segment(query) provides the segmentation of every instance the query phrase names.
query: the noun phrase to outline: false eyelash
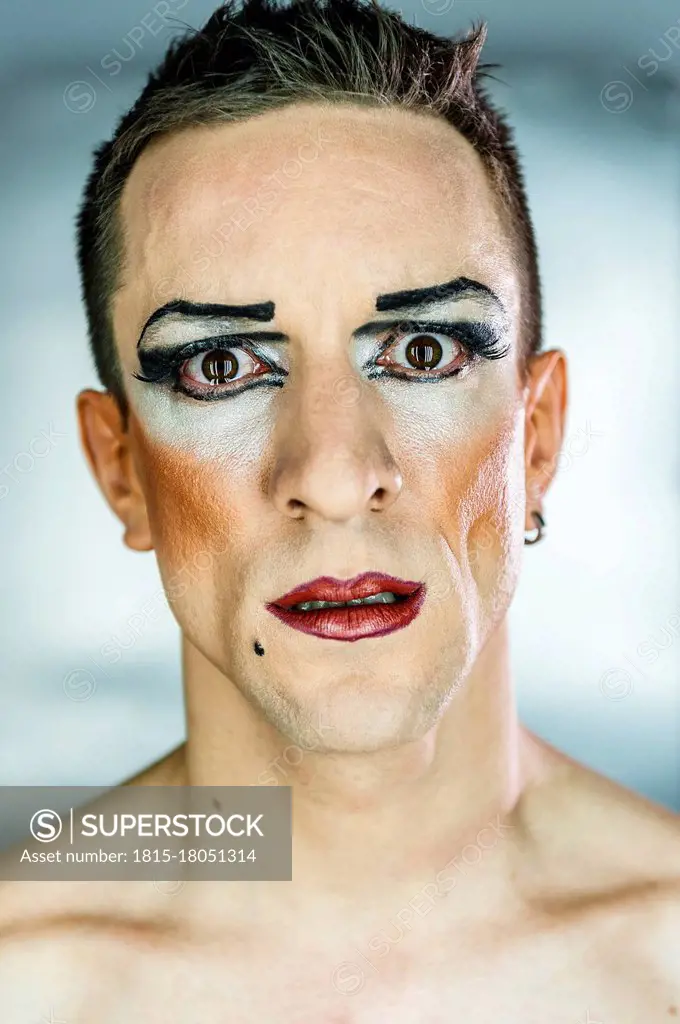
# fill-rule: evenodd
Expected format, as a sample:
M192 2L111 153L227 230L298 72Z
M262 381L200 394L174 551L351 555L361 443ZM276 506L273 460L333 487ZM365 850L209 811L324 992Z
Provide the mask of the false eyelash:
M510 349L510 343L504 343L498 333L488 324L483 322L465 321L456 322L448 321L429 321L405 320L398 325L398 329L393 329L381 345L381 349L376 359L386 352L401 335L415 333L438 333L461 342L464 348L473 356L490 360L500 359L507 355Z
M222 347L226 349L243 348L250 351L274 372L278 370L259 350L257 345L243 336L230 335L230 336L217 336L192 342L179 348L159 350L139 353L139 360L143 373L133 372L135 378L144 383L162 383L169 380L176 380L179 369L186 361L203 352L209 352ZM282 375L284 371L277 371Z
M133 372L133 376L142 383L157 384L172 381L173 390L199 400L215 400L257 386L281 386L288 374L276 366L260 351L259 346L246 335L227 335L201 339L173 349L160 349L138 354L143 373ZM372 368L369 379L386 376L417 382L437 382L460 373L462 368L443 374L417 377L413 375L402 376L393 370L382 367L375 361L389 349L402 333L439 333L461 342L474 361L481 359L493 360L503 358L510 349L510 343L503 343L497 332L486 323L469 321L451 322L404 320L381 342L378 354L366 364L365 369ZM271 372L265 380L249 382L240 388L233 388L203 395L194 394L179 385L179 370L186 361L198 354L219 348L221 343L225 349L243 348L252 352Z

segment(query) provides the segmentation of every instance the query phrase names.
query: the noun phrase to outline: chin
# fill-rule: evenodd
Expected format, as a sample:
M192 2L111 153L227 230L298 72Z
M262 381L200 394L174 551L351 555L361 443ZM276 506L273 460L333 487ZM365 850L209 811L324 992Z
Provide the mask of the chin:
M431 686L419 688L406 678L381 679L374 674L344 675L334 679L326 672L325 676L307 686L304 693L300 693L299 680L295 692L259 693L256 699L269 722L280 732L301 748L324 752L367 753L390 749L421 739L436 723L447 701L447 695L432 692Z

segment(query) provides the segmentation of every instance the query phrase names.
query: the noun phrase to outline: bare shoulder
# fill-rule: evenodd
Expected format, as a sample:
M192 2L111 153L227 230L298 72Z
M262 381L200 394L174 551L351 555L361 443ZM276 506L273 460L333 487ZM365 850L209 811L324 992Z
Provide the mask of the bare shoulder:
M128 917L136 920L153 913L164 902L154 899L152 882L35 881L10 881L13 870L11 862L24 850L45 856L43 846L28 836L28 841L19 842L0 850L0 948L10 934L27 933L49 920L54 926L67 917L96 920L103 923ZM181 785L184 760L184 744L170 753L130 778L121 782L119 786L148 785ZM92 809L105 809L114 789L102 794L90 805ZM58 849L62 843L58 840L50 846L50 850Z
M0 851L0 1004L3 1008L2 1024L45 1019L76 1019L88 1007L96 1005L114 975L120 981L135 968L135 959L130 950L158 955L178 941L178 899L168 898L177 894L176 884L159 881L11 881L11 862L26 848L30 853L41 853L41 844L30 840ZM183 781L184 744L119 785L181 785ZM95 804L108 799L105 793Z
M177 900L168 899L178 891L173 883L146 881L11 880L17 858L26 851L33 856L46 856L43 845L31 839L0 850L0 1000L2 1024L27 1024L34 1021L94 1019L91 1010L111 1000L112 977L122 986L132 979L140 953L147 949L154 956L177 942L178 924L175 915ZM50 853L60 844L58 840L50 846Z
M0 1003L2 1024L28 1024L33 1021L97 1019L91 1010L106 1004L112 997L112 979L123 988L132 983L136 960L131 951L157 954L176 940L176 923L168 917L171 901L164 883L140 882L1 881L0 886Z
M538 740L539 758L544 766L541 779L529 792L519 813L520 824L527 841L523 885L531 903L548 916L567 922L582 920L595 931L600 928L630 951L636 962L647 961L654 969L680 986L680 815L639 795Z
M570 859L606 866L607 877L643 881L680 881L680 815L640 795L580 763L541 740L531 737L542 765L537 784L529 789L523 816L531 834L555 856L568 852Z

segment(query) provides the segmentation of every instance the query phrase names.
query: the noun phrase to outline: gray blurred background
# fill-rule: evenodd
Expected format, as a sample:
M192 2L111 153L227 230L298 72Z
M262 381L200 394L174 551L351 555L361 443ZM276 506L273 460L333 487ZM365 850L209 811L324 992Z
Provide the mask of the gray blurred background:
M485 59L503 64L493 96L510 113L524 162L541 255L546 317L546 345L565 348L571 363L571 408L561 471L546 502L549 538L527 553L521 586L511 611L514 665L521 714L526 724L569 754L659 802L680 811L679 385L678 295L680 288L680 11L665 0L577 0L549 5L542 0L403 0L405 18L444 35L482 18L490 25ZM120 1L4 0L0 43L2 181L0 205L2 232L0 290L4 319L0 422L0 510L3 534L0 709L0 784L114 784L179 743L184 735L177 627L165 603L152 554L134 554L122 546L120 525L104 505L80 453L74 411L76 390L97 383L87 350L74 251L74 216L94 145L109 135L176 30L202 24L214 6L211 0Z

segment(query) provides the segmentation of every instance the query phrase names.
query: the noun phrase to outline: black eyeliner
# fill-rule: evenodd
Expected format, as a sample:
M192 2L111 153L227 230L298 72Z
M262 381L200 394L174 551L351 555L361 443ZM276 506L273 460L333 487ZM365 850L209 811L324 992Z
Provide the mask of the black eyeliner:
M133 372L134 377L144 383L162 383L170 379L184 362L203 352L241 348L250 350L273 370L278 370L258 348L257 342L280 341L282 335L278 332L254 332L251 334L231 335L218 335L172 346L164 346L137 352L142 373Z
M177 380L172 384L172 390L193 400L207 402L222 401L228 398L234 397L246 391L261 387L283 387L287 375L281 371L279 376L269 375L259 375L238 388L234 387L225 388L215 387L211 390L198 393L180 386Z
M381 326L389 331L389 335L381 344L381 350L375 358L379 357L398 340L401 334L442 334L460 341L470 354L488 360L500 359L507 355L510 349L510 342L503 343L500 334L486 322L466 321L430 321L405 319L397 322L387 322ZM373 360L367 365L374 365Z
M172 346L159 346L146 351L142 349L137 352L142 373L133 372L133 376L142 383L159 384L171 381L173 391L200 401L213 401L238 394L255 386L282 386L289 373L270 363L270 359L259 350L257 342L280 342L283 337L280 332L264 332L218 335ZM401 374L398 367L382 366L376 362L403 334L441 334L460 342L474 360L484 359L491 360L503 358L511 348L509 343L503 344L497 331L486 322L401 319L397 321L379 321L363 327L360 334L366 334L370 328L377 333L390 332L380 343L380 350L363 368L369 371L366 378L372 380L387 377L419 383L436 383L459 374L462 368L457 368L446 373L429 372L421 376ZM247 382L240 388L217 389L202 393L192 391L179 383L179 370L186 361L203 352L218 350L230 350L237 348L249 349L271 372L266 378Z

